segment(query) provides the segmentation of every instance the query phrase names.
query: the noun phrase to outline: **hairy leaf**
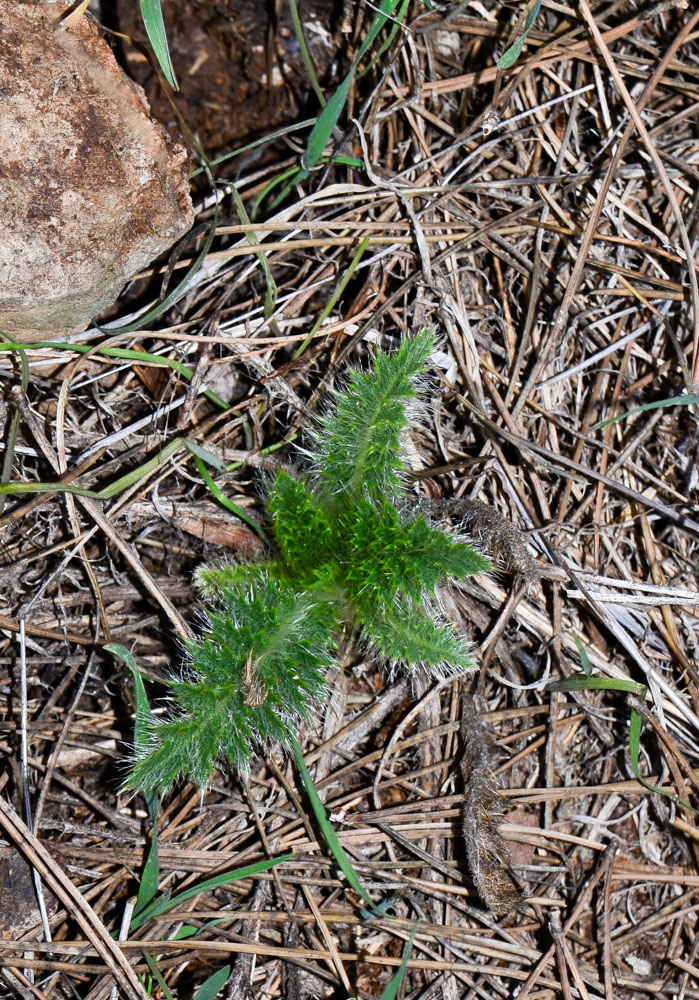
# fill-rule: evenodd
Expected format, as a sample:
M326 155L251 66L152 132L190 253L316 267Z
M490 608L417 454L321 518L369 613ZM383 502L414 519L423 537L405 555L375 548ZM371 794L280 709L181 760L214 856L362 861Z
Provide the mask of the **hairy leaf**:
M329 574L328 566L333 562L333 551L336 540L336 530L316 498L303 483L297 481L282 470L278 475L269 498L268 508L273 519L275 537L285 564L287 575L293 578L303 578L310 581L321 579Z
M364 634L375 651L383 657L394 663L401 662L408 666L430 666L457 673L475 666L467 643L459 638L451 626L439 624L412 601L405 601L372 616L360 618Z
M461 578L490 568L490 564L469 546L455 541L440 531L429 526L423 517L404 524L397 509L386 501L377 508L367 501L361 501L351 510L348 543L351 550L346 575L349 592L362 604L373 598L390 604L397 593L419 601L424 592L433 592L437 583L449 576Z
M373 372L352 372L348 389L335 394L335 411L323 418L316 459L319 475L325 492L337 496L348 494L380 500L395 498L399 494L401 461L400 436L407 426L406 403L415 397L414 377L422 371L433 342L433 332L424 329L412 340L405 340L396 355L391 357L381 352L377 354Z

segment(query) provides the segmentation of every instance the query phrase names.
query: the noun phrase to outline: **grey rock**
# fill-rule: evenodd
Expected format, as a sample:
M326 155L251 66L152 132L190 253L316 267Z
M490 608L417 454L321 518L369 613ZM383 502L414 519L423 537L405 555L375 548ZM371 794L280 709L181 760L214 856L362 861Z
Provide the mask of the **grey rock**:
M171 142L163 128L151 118L142 89L125 76L89 14L67 28L59 20L68 5L37 0L3 0L0 21L0 330L22 341L55 338L86 329L92 319L113 303L126 282L187 232L194 220L186 172L187 150Z

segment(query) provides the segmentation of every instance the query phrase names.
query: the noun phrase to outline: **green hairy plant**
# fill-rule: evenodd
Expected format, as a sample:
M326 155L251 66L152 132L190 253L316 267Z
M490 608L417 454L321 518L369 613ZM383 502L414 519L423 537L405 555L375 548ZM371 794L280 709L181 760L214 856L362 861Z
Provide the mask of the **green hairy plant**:
M359 633L370 650L388 664L456 673L474 667L467 644L439 614L434 592L440 583L489 569L491 565L470 546L432 525L411 501L403 478L402 445L417 407L416 381L423 372L434 340L430 330L405 340L394 356L378 352L371 371L352 371L346 389L334 393L333 405L308 444L303 471L280 471L269 492L267 508L275 547L267 562L201 567L195 580L210 609L202 637L188 644L189 668L185 677L169 682L175 706L169 718L151 724L147 752L137 762L127 784L136 791L162 791L184 775L203 786L220 760L244 771L254 750L274 742L288 747L302 720L308 719L327 694L326 674L344 637Z

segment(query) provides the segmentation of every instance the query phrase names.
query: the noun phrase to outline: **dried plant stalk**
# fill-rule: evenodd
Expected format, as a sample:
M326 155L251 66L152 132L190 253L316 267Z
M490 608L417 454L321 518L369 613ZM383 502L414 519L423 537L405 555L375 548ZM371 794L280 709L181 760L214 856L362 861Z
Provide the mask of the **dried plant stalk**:
M464 799L462 827L468 865L479 895L489 908L497 915L505 915L522 903L523 895L512 875L510 851L499 830L502 809L498 783L493 770L499 749L481 721L471 695L465 693L462 702L461 732L463 747L461 766L464 783Z
M446 513L470 532L473 537L494 559L497 565L506 571L521 576L527 584L536 583L540 577L540 571L527 546L523 532L508 519L493 507L478 500L463 498L442 501Z

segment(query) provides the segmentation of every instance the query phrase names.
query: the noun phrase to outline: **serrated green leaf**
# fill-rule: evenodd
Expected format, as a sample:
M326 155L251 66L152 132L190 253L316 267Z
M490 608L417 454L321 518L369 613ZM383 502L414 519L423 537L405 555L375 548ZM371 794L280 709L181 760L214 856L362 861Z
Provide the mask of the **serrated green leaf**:
M376 652L393 663L403 663L410 667L427 666L450 669L454 672L473 669L475 665L468 644L461 640L450 625L439 625L418 606L411 602L407 601L386 609L377 608L375 614L361 614L360 621L365 635Z
M337 530L313 493L303 484L282 470L278 474L269 496L268 507L273 519L275 537L281 554L294 578L308 582L327 575L323 568L333 560L333 551L337 543Z
M433 593L437 584L447 577L460 578L491 569L491 565L470 546L456 541L428 524L422 516L405 524L395 506L386 502L376 505L361 499L352 509L348 517L348 543L351 552L345 577L349 592L361 602L372 597L390 606L396 594L419 601L424 592Z
M329 493L339 497L346 494L383 501L398 496L401 480L401 434L407 426L406 404L416 396L413 378L422 372L434 339L432 331L423 329L415 338L405 340L396 354L391 356L378 352L371 372L351 372L348 389L335 393L335 410L322 420L322 428L318 438L317 466L319 474Z

